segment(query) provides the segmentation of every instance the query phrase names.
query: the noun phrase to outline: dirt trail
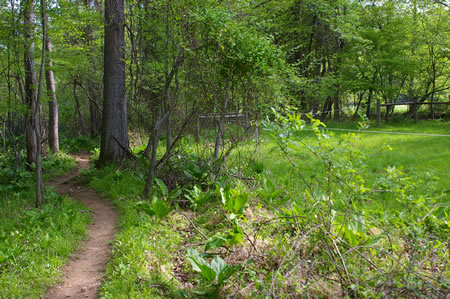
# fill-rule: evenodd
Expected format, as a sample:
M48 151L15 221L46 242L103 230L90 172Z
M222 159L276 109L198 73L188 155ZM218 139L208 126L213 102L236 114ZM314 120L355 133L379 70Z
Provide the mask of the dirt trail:
M72 257L68 264L63 268L64 274L63 283L48 290L45 298L96 298L98 290L101 284L106 265L111 255L111 242L114 238L116 231L116 221L119 215L112 205L95 192L87 188L73 178L80 174L79 169L87 169L89 166L89 153L79 153L73 155L78 163L78 168L73 170L64 176L53 180L50 183L59 194L67 194L72 198L78 200L87 206L92 210L92 222L89 226L86 240Z

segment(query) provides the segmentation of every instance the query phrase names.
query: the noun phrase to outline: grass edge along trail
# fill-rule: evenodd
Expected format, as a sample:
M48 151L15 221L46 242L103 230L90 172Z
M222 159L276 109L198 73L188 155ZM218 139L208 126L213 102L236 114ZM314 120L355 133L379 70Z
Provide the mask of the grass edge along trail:
M84 205L65 196L61 196L54 192L52 188L47 188L44 197L47 203L39 210L34 209L34 182L33 175L21 168L18 169L17 178L13 178L8 165L14 165L14 162L0 165L0 171L2 171L2 181L0 185L0 193L2 197L0 204L0 297L9 298L39 297L46 293L47 288L57 283L62 276L62 267L84 238L91 218ZM43 160L44 177L47 182L52 177L60 176L69 171L76 166L75 160L68 155L62 153L57 155L50 155Z

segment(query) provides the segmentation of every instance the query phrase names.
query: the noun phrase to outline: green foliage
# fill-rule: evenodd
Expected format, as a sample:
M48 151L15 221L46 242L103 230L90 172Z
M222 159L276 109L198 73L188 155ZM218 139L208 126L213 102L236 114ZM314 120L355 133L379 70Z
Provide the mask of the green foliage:
M194 211L202 207L213 198L213 192L209 190L207 191L203 191L198 185L194 185L193 189L187 191L187 194L185 194L185 197L189 200Z
M248 76L254 74L261 76L269 74L274 69L282 66L282 61L281 56L278 51L269 40L259 36L256 31L252 32L250 28L233 21L232 15L224 10L214 8L202 9L196 16L196 20L201 27L201 32L204 38L208 42L209 51L213 52L221 62L219 71L224 78L230 78Z
M286 196L282 196L284 191L283 188L277 188L271 179L266 177L267 176L262 175L261 178L261 187L256 190L256 194L266 203L266 205L270 207L270 206L275 205L273 206L281 205L286 202L289 198Z
M97 191L107 194L117 206L120 212L120 229L113 243L113 258L107 267L105 281L100 292L100 296L110 298L127 294L132 297L159 297L164 298L182 296L178 285L171 279L172 257L176 252L182 241L182 237L174 232L173 227L176 223L170 216L175 213L167 213L174 209L169 203L180 194L176 189L169 193L167 186L159 179L151 192L156 198L151 202L135 200L142 194L144 183L144 175L130 170L118 171L112 167L107 167L100 170L92 169L85 173L86 177ZM142 217L141 212L149 216ZM149 217L153 218L154 221L149 221Z
M237 271L241 268L239 265L231 266L226 263L223 259L216 255L209 264L204 258L198 251L194 249L188 248L186 252L186 256L195 271L199 272L206 282L207 282L206 289L210 286L207 284L211 284L215 287L213 291L202 291L197 293L202 295L211 294L211 293L218 297L218 291L227 280Z
M83 150L92 151L96 148L98 147L98 140L94 140L86 136L77 136L79 137L72 138L62 139L61 144L61 149L69 153L73 153L83 151Z
M120 231L117 235L113 243L113 257L106 270L106 278L100 292L100 296L108 298L121 296L125 293L132 297L163 298L171 297L179 298L178 287L171 278L171 274L170 270L173 265L172 257L176 252L179 245L182 241L181 237L173 233L171 225L162 222L158 224L150 222L144 217L139 217L135 208L135 203L130 200L117 200L115 201L120 211Z
M207 251L211 249L219 248L226 244L227 243L227 239L220 235L214 235L213 237L209 238L205 245L205 251Z
M121 171L112 166L108 166L100 170L90 169L84 173L90 181L90 184L95 188L114 200L126 197L136 198L142 194L145 184L145 176L142 174L135 174L130 170Z
M174 208L172 202L179 197L181 193L180 189L177 188L169 192L167 187L161 179L155 178L156 184L159 189L158 192L153 192L153 199L151 204L147 202L141 201L136 204L136 210L145 212L149 217L156 219L157 224L170 213Z
M72 157L67 154L60 152L61 153L49 155L42 160L42 165L46 179L55 177L60 176L66 173L75 167L77 163Z
M139 195L135 187L125 186L140 181L141 173L125 169L117 172L114 168L88 173L97 188L114 195L121 212L121 231L114 242L114 257L107 270L107 278L102 290L102 296L111 297L126 293L133 297L168 297L225 296L239 292L245 297L266 296L269 292L281 296L289 294L332 297L338 292L354 297L399 296L406 294L430 295L432 289L445 289L448 282L438 274L446 272L448 220L445 186L438 186L436 176L445 177L446 173L418 168L423 163L449 163L440 156L446 151L446 141L431 141L441 153L425 152L420 146L425 137L403 136L356 134L330 134L319 120L311 120L314 126L310 127L297 115L287 116L276 123L269 123L268 132L261 136L260 160L264 162L264 171L255 177L241 180L230 177L215 176L206 169L188 177L182 169L196 163L199 169L208 164L188 155L176 158L172 172L160 177L166 182L176 175L190 204L177 207L177 212L170 213L161 221L150 221L145 212L138 212L135 200ZM409 125L390 125L388 129L396 131L416 131L419 127L425 132L445 131L447 125L440 123L436 126L421 124L412 129ZM218 271L221 265L242 265L219 285ZM231 154L225 172L243 178L246 174L255 175L252 170L243 168L241 174L231 162L235 158ZM162 181L155 183L151 194L163 199L170 193L168 185ZM241 157L254 157L252 144L243 142L239 149ZM186 149L199 147L193 142L182 144ZM213 263L214 257L220 257L226 264ZM427 161L426 155L435 157L437 161ZM413 161L404 155L409 152L413 155ZM386 146L383 138L387 139L392 146ZM367 122L361 121L361 127L367 127ZM302 261L307 261L305 267L300 267ZM431 282L427 277L441 280ZM351 124L340 124L344 129ZM312 278L305 284L307 275ZM326 124L332 128L337 124ZM147 207L153 203L145 201Z
M156 220L156 222L159 222L169 214L173 209L174 208L169 205L171 204L167 202L163 199L160 199L155 196L151 204L150 203L141 201L136 204L136 208L138 211L142 211L146 213L149 217L157 219Z
M250 165L248 167L255 173L259 174L263 173L263 172L265 168L264 163L260 161L256 161L252 159L251 159L248 164Z
M205 181L206 180L209 173L209 167L206 165L200 166L194 161L190 161L192 162L186 165L186 169L184 170L183 171L187 178L195 182L200 183ZM192 157L195 159L198 157Z
M244 210L249 198L249 194L243 190L233 189L229 184L224 187L217 185L216 188L216 195L222 202L226 211L229 213L229 218L232 220L243 215Z

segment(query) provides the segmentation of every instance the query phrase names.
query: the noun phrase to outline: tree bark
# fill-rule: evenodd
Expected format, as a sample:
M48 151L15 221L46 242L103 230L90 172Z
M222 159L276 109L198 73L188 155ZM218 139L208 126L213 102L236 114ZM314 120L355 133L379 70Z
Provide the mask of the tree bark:
M77 95L77 91L76 86L77 88L77 83L75 80L73 83L73 95L75 100L76 108L78 115L79 119L80 131L81 135L85 135L86 134L86 130L84 124L85 124L83 116L81 109L81 106Z
M100 110L99 100L101 96L100 87L100 82L93 79L87 81L87 89L89 100L90 124L90 134L93 139L99 136L101 128L101 108ZM90 69L94 74L97 73L97 67L96 62L94 57L95 51L95 45L94 41L93 30L89 24L84 29L87 39L87 46L90 47L89 59L90 63ZM84 0L84 4L86 9L90 9L90 5L94 4L97 10L102 13L97 5L97 1L88 0Z
M100 107L98 100L100 97L97 90L96 86L96 82L90 81L88 82L88 87L89 93L91 97L89 100L90 122L90 133L91 137L95 138L99 136L101 128L101 117L102 119Z
M165 93L164 98L165 99L164 104L169 114L168 115L166 123L166 151L169 150L172 143L172 136L171 119L171 115L170 90L170 84ZM167 5L166 17L165 32L165 70L165 75L166 85L169 78L169 45L170 33L169 22L170 6L170 2L168 2Z
M34 46L34 9L32 0L26 0L24 4L24 22L25 44L24 64L25 72L25 95L28 107L26 120L27 150L27 163L35 163L36 183L36 207L40 208L42 204L42 176L40 123L40 98L42 86L42 79L45 66L45 47L42 48L42 59L38 92L36 92L36 82L35 62L33 54ZM42 12L43 34L43 40L45 45L46 28L45 11L46 4L45 0L41 0Z
M367 100L366 114L367 118L369 118L370 119L372 99L373 91L372 89L369 89L369 92Z
M47 93L50 100L48 103L49 105L49 134L49 146L51 151L55 153L59 153L59 138L58 109L58 105L56 95L56 90L54 76L52 68L53 66L53 62L50 56L52 49L52 45L47 31L46 38L46 51L47 53L45 77L46 77ZM45 13L44 17L47 24L47 16Z
M35 62L33 54L34 50L34 15L33 0L26 0L24 4L24 22L25 44L24 62L25 76L25 85L24 87L26 103L28 107L26 118L26 137L27 159L27 163L30 165L36 161L36 149L37 145L36 141L36 137L33 131L33 113L36 102L37 95L36 86Z
M43 78L45 72L46 46L42 46L42 50L41 65L39 77L38 89L35 107L34 105L33 115L34 133L36 137L36 171L35 169L36 177L36 208L40 208L42 206L43 202L42 196L43 192L42 169L42 159L41 144L40 121L40 114L41 108L40 101L42 93ZM47 33L47 27L46 4L46 0L41 0L41 9L42 33L42 37L43 45L46 45Z
M125 76L124 53L124 0L105 0L105 19L104 58L104 83L103 114L100 155L98 163L98 168L107 164L121 161L126 156L129 144L128 137L127 110L127 106L125 94Z

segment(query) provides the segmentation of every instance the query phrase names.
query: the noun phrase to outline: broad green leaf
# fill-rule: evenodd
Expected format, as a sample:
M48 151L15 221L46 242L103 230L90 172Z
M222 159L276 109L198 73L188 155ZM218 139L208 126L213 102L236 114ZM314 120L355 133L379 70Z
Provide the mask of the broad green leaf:
M227 263L221 258L219 256L215 256L211 263L211 267L214 271L216 273L216 277L217 279L221 272L225 271L227 267L229 267Z
M167 187L163 181L157 178L155 178L155 180L161 191L163 196L167 196L168 195L168 191Z
M370 247L375 245L382 239L383 235L376 235L378 236L374 236L370 238L367 238L369 239L365 242L364 246L366 246Z
M247 204L248 200L248 193L244 192L242 193L238 193L240 194L234 197L233 198L233 212L235 212L237 214L242 214L245 206Z
M168 197L172 199L174 199L178 198L181 194L181 190L178 188L175 189L170 192Z
M222 270L219 274L217 278L217 283L220 285L224 282L232 275L242 267L238 265L232 266L227 265L227 267Z
M232 246L238 244L242 242L244 235L243 231L242 230L239 226L235 225L233 226L233 230L229 232L229 234L227 237L227 243Z
M228 240L219 235L215 235L209 239L208 240L205 245L205 251L207 251L210 249L219 248L223 246L227 241Z
M155 215L155 214L151 206L148 202L141 201L137 203L136 203L135 207L140 213L140 211L144 212L149 216L151 217Z
M173 208L167 203L163 200L161 199L155 198L153 202L151 207L155 214L158 219L160 220L164 218L171 212Z
M194 270L198 272L209 281L213 281L215 279L216 275L215 271L211 268L211 267L203 258L197 250L188 247L187 251L186 256L189 261L190 261L192 266Z

